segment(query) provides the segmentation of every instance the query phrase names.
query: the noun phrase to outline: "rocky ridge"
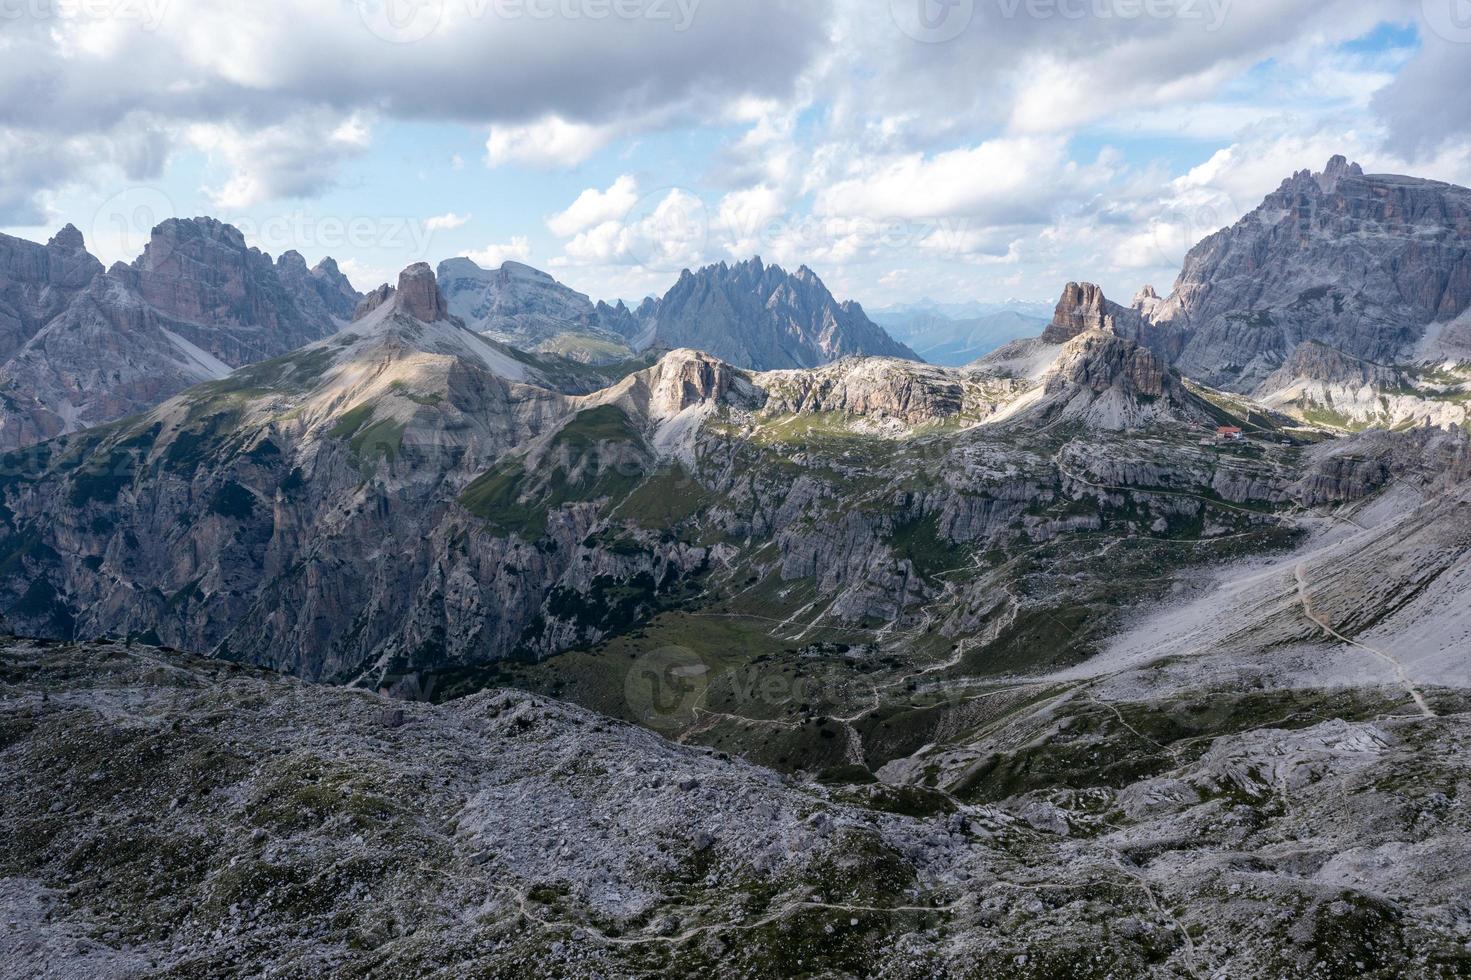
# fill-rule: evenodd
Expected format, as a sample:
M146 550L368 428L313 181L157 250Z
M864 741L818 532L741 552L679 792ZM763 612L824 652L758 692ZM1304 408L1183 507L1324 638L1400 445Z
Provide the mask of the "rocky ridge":
M80 233L68 225L46 248L8 241L9 284L0 293L13 299L11 319L0 309L0 330L8 325L13 346L0 363L0 448L13 449L140 412L199 382L221 378L235 368L279 356L335 331L343 312L357 297L330 259L309 272L298 254L290 253L275 264L256 249L248 248L238 230L211 219L169 220L155 228L143 255L130 265L118 264L106 272L86 251Z
M733 266L723 263L693 272L686 270L665 296L648 312L639 346L700 349L739 367L761 370L811 368L849 356L874 356L918 360L912 351L892 339L866 316L858 303L836 301L816 274L805 266L790 274L777 266L766 266L759 257Z
M456 258L440 263L436 277L452 312L473 329L524 350L558 354L589 363L604 363L631 358L634 354L623 338L638 332L631 324L633 316L621 303L613 308L601 303L596 305L586 296L556 281L552 276L520 263L507 261L497 270L484 270L468 258Z

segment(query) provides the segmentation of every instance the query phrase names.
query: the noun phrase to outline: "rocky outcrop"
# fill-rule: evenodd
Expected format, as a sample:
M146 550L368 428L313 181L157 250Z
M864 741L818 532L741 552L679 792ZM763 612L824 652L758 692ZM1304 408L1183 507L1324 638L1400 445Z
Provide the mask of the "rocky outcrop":
M223 377L233 368L279 356L335 331L338 313L355 295L330 259L308 272L299 255L291 253L278 264L246 245L240 231L209 218L167 221L156 227L143 256L130 266L119 264L107 272L85 250L81 234L68 225L45 247L10 239L0 240L0 344L13 344L0 361L0 449L11 449L146 410L195 383Z
M1087 389L1098 393L1116 389L1132 397L1159 398L1180 388L1171 376L1169 367L1145 348L1124 339L1096 329L1077 338L1064 349L1045 381L1045 391L1051 393L1074 387Z
M497 270L484 270L468 258L453 258L439 264L436 275L451 311L473 329L524 350L556 353L596 365L633 356L625 338L638 333L631 321L633 315L621 302L614 307L601 303L594 305L588 297L560 283L550 275L520 263L507 261Z
M1271 379L1299 344L1313 339L1359 360L1389 363L1408 358L1430 324L1452 320L1471 307L1471 190L1433 181L1393 175L1367 175L1341 157L1333 158L1322 173L1298 172L1240 222L1205 239L1189 253L1172 295L1150 315L1154 323L1170 325L1179 350L1167 352L1182 373L1215 386L1265 395Z
M385 283L368 292L356 306L352 318L354 322L363 319L394 297L396 291L394 287Z
M351 319L363 295L357 292L332 258L326 258L309 270L301 253L292 250L281 254L276 263L277 275L299 308L308 319L317 322L347 321Z
M775 372L759 376L757 382L769 395L768 412L822 412L896 420L912 426L941 422L961 416L970 402L963 374L909 362L872 358L854 359L807 372Z
M438 287L434 272L427 263L417 263L406 268L400 275L396 292L397 309L401 313L426 323L434 323L449 317L448 305Z
M1046 343L1063 344L1088 331L1120 332L1117 328L1117 319L1121 309L1106 300L1100 287L1094 284L1070 282L1066 286L1057 306L1052 322L1044 332L1041 339Z
M142 256L130 266L112 269L153 308L171 319L190 326L187 332L190 340L233 367L275 357L336 331L334 322L312 321L298 306L267 255L247 245L238 229L211 218L202 217L190 219L169 219L155 228Z
M1268 379L1265 389L1274 391L1302 382L1315 382L1331 385L1398 385L1404 383L1403 373L1398 369L1351 356L1314 339L1296 347L1281 368Z
M61 313L73 298L103 272L102 264L86 251L83 235L73 226L67 225L44 246L6 235L0 235L0 360L12 356L49 321Z
M871 322L857 303L836 301L816 274L805 266L790 274L777 266L767 266L758 258L731 266L723 263L693 272L686 270L676 284L659 302L650 317L645 346L700 349L738 367L762 370L816 367L849 356L876 356L918 360L916 355Z
M1184 385L1183 381L1166 361L1141 344L1110 331L1092 329L1075 337L1054 354L1041 377L1039 395L1016 416L1015 422L1031 426L1044 420L1067 421L1102 430L1121 431L1164 425L1199 425L1211 420L1213 411ZM982 362L980 367L994 372L999 364ZM1043 350L1058 350L1044 343Z

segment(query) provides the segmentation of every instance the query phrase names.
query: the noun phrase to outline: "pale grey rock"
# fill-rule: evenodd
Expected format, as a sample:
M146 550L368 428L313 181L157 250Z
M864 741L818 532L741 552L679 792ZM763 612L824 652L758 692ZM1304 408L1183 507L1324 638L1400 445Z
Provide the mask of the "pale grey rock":
M1149 314L1161 333L1151 344L1188 376L1210 385L1265 395L1269 381L1300 343L1317 341L1350 357L1384 364L1407 358L1432 324L1453 321L1471 306L1471 190L1439 182L1395 175L1367 175L1340 156L1332 159L1322 173L1299 172L1234 225L1206 238L1189 253L1171 296Z
M614 307L594 302L545 273L520 263L507 261L497 270L484 270L468 258L453 258L440 263L436 275L452 314L461 318L471 328L524 350L555 353L598 365L634 356L626 338L637 333L631 314L621 302Z

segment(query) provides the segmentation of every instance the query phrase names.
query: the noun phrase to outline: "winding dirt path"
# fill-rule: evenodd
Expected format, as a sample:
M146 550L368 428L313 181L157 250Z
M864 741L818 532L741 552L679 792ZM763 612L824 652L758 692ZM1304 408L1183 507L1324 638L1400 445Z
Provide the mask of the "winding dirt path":
M1306 564L1300 562L1295 569L1295 577L1300 601L1307 617L1331 637L1345 644L1365 650L1390 665L1394 670L1401 684L1412 697L1423 716L1427 718L1437 718L1436 714L1428 705L1425 699L1410 677L1404 664L1393 655L1345 636L1338 632L1330 622L1315 611L1309 589Z

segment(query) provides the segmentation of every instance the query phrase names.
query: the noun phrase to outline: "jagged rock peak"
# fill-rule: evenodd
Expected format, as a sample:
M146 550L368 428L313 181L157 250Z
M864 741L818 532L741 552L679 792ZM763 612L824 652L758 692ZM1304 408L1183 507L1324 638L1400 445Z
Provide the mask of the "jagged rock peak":
M1344 155L1335 155L1328 161L1323 172L1319 176L1318 181L1325 193L1331 193L1336 187L1339 180L1345 177L1364 177L1364 172L1358 163L1350 163Z
M229 250L259 254L258 250L248 248L242 233L233 226L208 216L189 218L168 218L153 228L143 254L132 263L133 268L140 271L153 271L166 263L173 254L181 248L185 248L193 255L201 255L204 243L217 243Z
M288 250L280 255L277 260L277 268L282 269L289 269L303 273L308 273L308 268L304 257L297 250Z
M438 286L434 271L427 263L420 262L409 266L400 274L397 290L397 307L399 312L424 322L432 323L445 319L449 316L448 305Z
M702 349L738 367L759 370L815 367L848 356L882 356L918 360L917 355L874 324L856 303L839 303L812 269L804 267L792 274L757 257L732 265L723 262L685 273L657 305L651 318L650 345Z
M363 319L394 297L396 291L393 286L384 283L364 296L357 306L352 319L356 322Z
M1055 310L1053 320L1041 337L1047 343L1065 343L1088 331L1113 330L1112 318L1108 312L1106 299L1100 286L1090 283L1068 282Z
M83 234L72 224L68 223L53 236L47 243L48 248L62 249L75 252L85 250L85 240Z

